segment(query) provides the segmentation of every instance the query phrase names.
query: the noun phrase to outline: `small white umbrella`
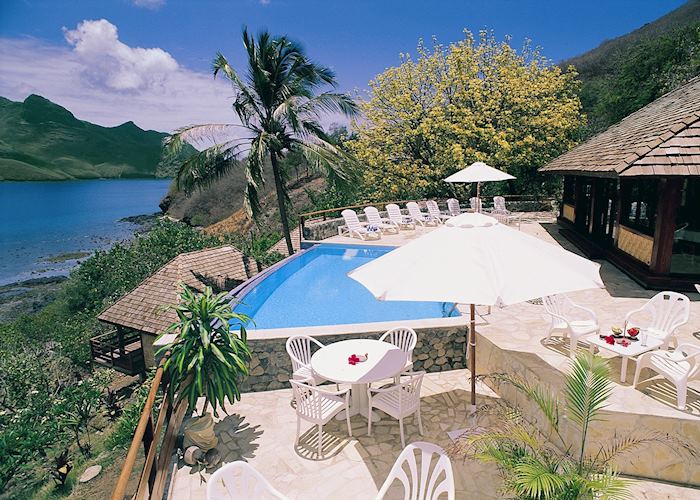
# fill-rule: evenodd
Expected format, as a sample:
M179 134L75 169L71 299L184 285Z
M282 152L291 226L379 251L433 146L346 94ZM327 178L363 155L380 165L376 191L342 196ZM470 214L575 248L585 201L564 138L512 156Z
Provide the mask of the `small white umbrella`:
M445 225L352 271L347 275L363 285L379 300L429 301L471 304L471 322L469 345L470 366L472 377L472 404L475 404L475 305L502 306L554 294L603 287L599 272L600 265L538 238L512 229L485 215L466 212L447 221Z
M483 162L476 162L471 165L455 173L444 179L445 182L456 183L477 183L477 198L479 201L476 208L480 211L480 183L483 182L508 180L515 179L515 177L502 171L492 167Z

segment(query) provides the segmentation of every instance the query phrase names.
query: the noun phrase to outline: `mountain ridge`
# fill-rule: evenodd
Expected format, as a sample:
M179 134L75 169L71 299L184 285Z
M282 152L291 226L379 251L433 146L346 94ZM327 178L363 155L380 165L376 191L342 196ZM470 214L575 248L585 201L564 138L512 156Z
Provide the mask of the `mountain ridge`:
M164 178L173 176L175 167L174 162L163 162L161 142L168 134L152 130L141 129L132 120L113 127L106 127L76 118L71 111L39 95L31 94L21 103L0 96L0 180L57 180L111 178ZM188 155L194 152L194 148L185 148L184 154Z

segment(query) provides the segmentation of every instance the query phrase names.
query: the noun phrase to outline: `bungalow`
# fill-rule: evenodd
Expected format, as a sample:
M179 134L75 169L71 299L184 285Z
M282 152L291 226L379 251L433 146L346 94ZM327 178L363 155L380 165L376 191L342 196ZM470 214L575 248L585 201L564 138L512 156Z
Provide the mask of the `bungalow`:
M564 188L559 217L562 233L592 258L606 258L625 271L646 288L659 289L691 290L693 283L700 283L700 77L696 77L683 86L661 97L541 168L542 172L564 175Z
M171 306L179 303L179 294L183 283L200 292L206 285L218 290L230 290L259 272L257 262L230 245L214 248L180 254L98 316L99 321L116 327L113 331L90 340L93 362L131 374L137 374L154 365L153 341L178 318Z

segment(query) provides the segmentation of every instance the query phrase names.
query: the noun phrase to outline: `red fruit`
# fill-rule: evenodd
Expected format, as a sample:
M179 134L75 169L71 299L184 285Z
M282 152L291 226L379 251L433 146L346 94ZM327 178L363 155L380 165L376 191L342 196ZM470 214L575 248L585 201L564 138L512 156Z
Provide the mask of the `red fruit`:
M639 328L634 327L629 329L628 328L627 334L633 337L634 337L638 335L639 333Z

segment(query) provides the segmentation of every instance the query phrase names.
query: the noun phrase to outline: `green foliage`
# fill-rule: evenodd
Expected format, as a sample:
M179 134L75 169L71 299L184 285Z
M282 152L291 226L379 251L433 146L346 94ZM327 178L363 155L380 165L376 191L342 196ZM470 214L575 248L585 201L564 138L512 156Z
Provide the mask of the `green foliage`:
M245 73L241 75L235 71L223 54L219 53L213 61L213 76L220 75L229 80L235 93L233 108L241 125L221 124L198 125L181 128L165 142L169 154L178 154L187 142L219 135L220 142L192 155L184 161L176 177L177 188L188 192L208 186L240 165L237 159L242 153L247 153L245 164L247 182L244 201L248 213L255 218L261 213L260 196L262 187L265 182L264 169L267 159L271 161L283 233L287 242L289 253L293 253L287 215L288 193L286 181L290 172L285 172L280 162L290 152L303 155L311 169L326 172L336 185L346 179L342 164L351 162L345 152L335 146L318 121L322 114L333 112L351 116L357 113L356 104L346 95L320 89L336 85L334 73L328 68L318 65L309 59L300 45L285 36L273 37L266 31L253 38L244 27L243 40L247 58ZM234 134L240 126L245 130L242 138L236 138Z
M634 43L627 43L623 36L615 46L600 54L601 48L569 61L579 69L582 82L581 97L583 108L588 117L587 136L601 131L668 92L680 86L700 73L700 7L696 5L689 18L678 23L665 25L650 33L636 34Z
M103 127L75 118L68 110L40 96L31 95L22 102L13 102L0 97L0 180L57 180L81 178L152 177L169 177L173 172L172 159L162 159L161 144L167 134L142 130L131 121L116 127ZM188 146L184 152L189 155L195 150Z
M539 408L548 423L549 436L542 436L540 429L524 417L520 410L502 402L485 409L496 422L487 426L472 428L453 448L451 452L492 463L498 466L503 478L503 493L516 498L530 500L572 500L602 498L628 498L627 490L628 482L619 477L614 467L615 459L646 444L662 443L677 451L695 456L697 452L672 436L653 432L630 434L622 437L612 436L604 442L594 443L587 438L593 422L604 420L604 412L612 387L609 376L609 367L606 359L587 353L580 353L572 363L571 372L565 375L565 386L561 399L548 388L532 385L520 377L507 375L492 376L497 382L511 385ZM579 430L580 440L573 443L563 438L561 411L566 412L570 420Z
M481 32L478 39L465 30L465 38L446 47L435 41L430 48L419 42L416 59L404 54L400 66L390 68L371 81L369 95L359 104L365 118L354 126L358 139L349 142L350 148L366 166L362 179L363 197L369 201L452 196L463 187L444 183L444 178L475 161L482 161L515 175L517 180L507 183L491 183L488 188L492 194L510 189L517 193L540 194L550 192L558 187L558 180L537 173L537 169L575 145L579 129L584 124L578 93L577 75L574 70L563 71L527 44L519 51L510 46L509 38L499 43L491 32Z
M150 371L146 379L136 390L132 395L130 403L125 406L106 442L107 448L118 448L125 449L129 447L133 438L135 430L145 405L151 386L156 369ZM163 396L159 394L154 405L154 410L159 406Z
M240 399L239 382L249 373L248 364L251 356L247 343L247 335L244 325L250 320L245 316L233 312L226 291L217 295L207 286L202 294L198 294L185 285L181 294L181 303L174 308L178 316L178 321L169 327L164 333L177 332L178 336L175 342L161 349L161 354L170 349L171 354L164 365L164 371L169 375L171 396L177 395L178 400L188 402L190 408L195 409L198 398L205 397L204 412L210 404L216 417L219 406L223 409L226 399L232 403ZM239 324L232 325L233 320Z

